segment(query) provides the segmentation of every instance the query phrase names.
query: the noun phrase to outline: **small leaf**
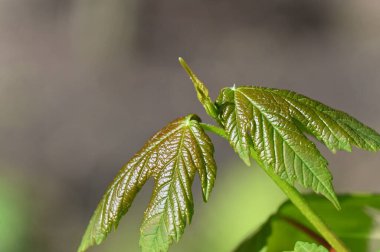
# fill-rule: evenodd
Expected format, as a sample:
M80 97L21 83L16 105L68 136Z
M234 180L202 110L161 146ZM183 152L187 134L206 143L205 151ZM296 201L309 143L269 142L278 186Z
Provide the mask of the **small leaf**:
M116 228L121 218L128 210L137 193L145 183L149 177L154 177L155 185L151 201L145 213L144 219L141 230L141 237L140 244L145 251L167 251L170 244L180 238L184 231L186 224L190 223L193 211L193 203L191 187L196 170L198 171L201 181L203 197L206 202L215 181L216 167L213 155L214 150L210 139L204 132L199 123L200 119L194 115L189 116L175 120L160 131L148 141L142 149L124 166L106 192L91 219L78 251L84 251L91 246L102 242L111 230Z
M298 241L295 245L294 249L295 250L291 252L328 252L328 251L325 247L312 243L310 243Z
M185 70L188 74L191 80L192 81L197 94L198 99L200 102L204 107L207 114L216 120L218 120L218 114L217 109L215 105L212 101L209 95L209 92L207 88L202 81L201 82L197 76L196 76L183 58L179 57L179 61L181 65Z

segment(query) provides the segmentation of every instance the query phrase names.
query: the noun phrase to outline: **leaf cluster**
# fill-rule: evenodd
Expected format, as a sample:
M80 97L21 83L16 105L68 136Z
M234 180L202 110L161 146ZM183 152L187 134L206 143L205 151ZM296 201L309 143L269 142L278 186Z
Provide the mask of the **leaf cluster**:
M200 177L204 202L208 199L214 184L216 173L216 164L213 156L214 147L205 130L215 133L227 139L235 151L246 164L250 165L252 158L263 168L271 172L291 185L296 182L301 185L323 195L333 203L336 208L341 208L333 188L332 177L327 167L328 163L319 151L314 143L307 138L306 134L313 136L334 152L338 150L350 151L353 146L374 152L380 149L380 135L348 114L334 109L307 97L291 91L252 86L231 87L222 89L217 99L213 102L206 87L191 70L184 61L180 59L182 65L188 73L194 85L198 98L209 116L215 120L218 126L203 124L198 116L190 115L178 119L170 123L150 139L144 146L120 171L105 193L90 221L78 251L82 252L93 245L101 243L112 230L116 228L122 216L126 214L136 195L149 178L153 178L155 183L151 199L145 212L141 230L140 245L143 251L167 251L171 243L179 240L185 228L191 221L193 213L193 199L191 187L196 172Z

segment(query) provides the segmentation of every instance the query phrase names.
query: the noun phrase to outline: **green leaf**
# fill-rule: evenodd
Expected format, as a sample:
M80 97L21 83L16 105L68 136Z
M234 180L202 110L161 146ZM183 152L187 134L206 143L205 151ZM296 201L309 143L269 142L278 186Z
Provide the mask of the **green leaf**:
M342 210L338 212L329 203L319 196L313 195L307 195L306 198L312 208L316 210L324 219L333 232L353 251L369 252L374 250L374 248L379 248L380 240L378 236L379 225L378 221L380 214L380 195L337 195L342 206ZM295 242L302 240L308 242L315 242L328 245L309 222L291 202L289 200L280 207L278 211L265 222L259 230L254 233L251 237L241 243L234 252L257 251L261 251L253 248L264 247L262 240L266 241L265 245L268 252L274 252L292 249Z
M350 151L352 145L366 150L375 151L380 149L380 135L371 129L345 113L338 111L311 99L290 91L250 86L223 88L216 101L216 105L219 109L220 119L224 127L231 145L245 163L250 165L250 154L267 168L271 169L284 180L293 185L295 181L307 188L311 188L317 193L321 193L327 198L339 209L339 204L335 195L332 184L332 177L327 167L328 163L313 143L305 136L305 132L314 136L325 144L331 151L340 150Z
M289 104L292 115L296 120L300 121L305 131L311 134L324 143L331 151L342 150L351 151L352 145L362 149L370 151L378 151L380 148L380 135L375 131L344 112L336 110L321 103L299 94L295 92L286 90L270 89L267 88L267 90L280 97Z
M291 252L328 252L328 251L325 247L312 243L310 243L298 241L295 245L294 250Z
M169 124L150 139L145 145L121 170L107 190L91 219L78 250L80 252L84 251L91 246L102 242L111 230L116 228L121 218L128 210L137 193L149 178L153 177L155 181L154 191L149 205L145 213L141 231L140 245L144 251L167 251L170 244L180 238L184 231L185 226L190 223L193 212L193 203L191 187L196 171L199 173L204 200L207 200L214 184L216 172L216 167L213 155L214 150L211 141L200 125L200 119L193 114L183 118L178 119Z

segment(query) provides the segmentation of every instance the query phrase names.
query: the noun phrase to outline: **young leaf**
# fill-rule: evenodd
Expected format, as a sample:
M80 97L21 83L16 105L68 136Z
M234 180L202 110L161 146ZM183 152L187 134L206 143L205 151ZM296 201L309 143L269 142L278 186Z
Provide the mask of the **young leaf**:
M313 135L319 140L323 142L331 151L342 150L351 151L353 145L364 150L373 151L378 151L380 148L380 135L375 131L344 112L336 110L312 99L292 91L264 88L262 88L276 95L280 96L283 100L289 104L290 111L294 119L298 120L304 128L305 131Z
M200 119L193 114L183 118L178 119L169 124L149 140L144 146L121 170L107 190L90 221L78 251L81 252L93 245L101 243L112 229L116 228L121 218L128 210L136 194L150 177L154 177L155 185L151 201L145 213L141 231L140 246L147 251L167 251L170 244L180 238L184 231L186 224L190 223L193 211L193 203L191 187L196 171L199 173L204 200L207 201L215 180L216 167L213 155L214 150L211 141L200 126Z
M298 241L295 245L294 249L295 250L291 252L328 252L328 251L325 247L312 243L310 243Z
M206 86L198 78L193 72L186 62L183 58L179 57L179 61L181 65L188 74L191 80L192 81L197 94L198 99L200 102L204 107L207 114L213 118L213 119L218 120L218 113L217 109L215 105L212 101L209 95L209 92Z
M380 135L371 129L345 113L338 111L311 99L290 91L250 86L223 89L215 102L220 112L220 119L226 131L230 143L245 163L250 164L250 153L267 167L272 170L283 179L292 184L296 181L307 188L312 188L315 192L323 194L327 198L339 209L339 204L335 195L332 184L332 177L327 167L327 162L312 142L304 135L305 131L311 134L324 143L333 151L338 149L350 151L352 145L367 150L375 151L380 149Z

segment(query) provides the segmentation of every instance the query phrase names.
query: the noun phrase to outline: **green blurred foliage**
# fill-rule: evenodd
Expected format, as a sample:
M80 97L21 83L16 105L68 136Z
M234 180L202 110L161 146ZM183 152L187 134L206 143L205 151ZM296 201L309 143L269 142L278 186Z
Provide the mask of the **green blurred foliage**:
M0 180L0 251L9 252L13 252L26 251L28 231L28 220L27 211L28 211L27 204L28 200L22 187L21 187L15 183L8 182L5 177L1 177Z
M311 206L323 219L327 224L346 245L353 251L358 251L362 252L369 251L377 251L380 246L380 240L377 234L379 226L378 223L380 204L380 195L341 195L338 197L342 207L342 211L337 211L331 204L331 203L320 197L315 195L308 195L307 199ZM235 252L240 252L251 251L249 252L259 251L266 246L268 252L274 252L288 250L292 250L294 244L298 241L316 242L316 240L293 225L289 223L289 219L293 220L315 233L316 231L313 227L297 209L288 201L281 206L276 214L270 217L255 234L241 244ZM266 244L262 243L264 238Z

